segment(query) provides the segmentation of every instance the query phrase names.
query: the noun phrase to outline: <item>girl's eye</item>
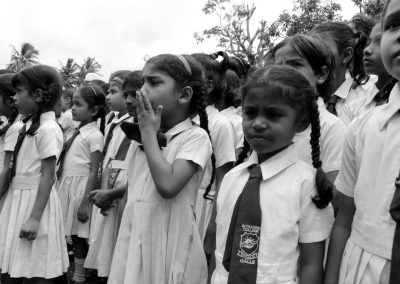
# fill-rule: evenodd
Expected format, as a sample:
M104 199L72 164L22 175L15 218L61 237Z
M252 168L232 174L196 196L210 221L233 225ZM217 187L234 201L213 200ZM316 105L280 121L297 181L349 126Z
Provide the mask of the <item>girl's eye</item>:
M400 24L400 21L392 21L390 22L385 25L385 29L384 29L385 31L391 29L398 28Z
M251 118L256 116L256 111L249 109L245 109L243 113L246 117Z

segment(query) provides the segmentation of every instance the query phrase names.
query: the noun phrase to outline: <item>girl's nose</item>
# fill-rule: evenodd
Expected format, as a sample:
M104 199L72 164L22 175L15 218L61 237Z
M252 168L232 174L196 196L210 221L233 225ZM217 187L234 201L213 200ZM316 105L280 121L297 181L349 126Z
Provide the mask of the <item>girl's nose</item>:
M261 131L265 130L268 126L268 124L266 120L262 118L257 117L254 121L253 126L253 128L257 131Z
M366 55L371 55L372 53L372 51L369 44L363 51L363 53L364 57Z

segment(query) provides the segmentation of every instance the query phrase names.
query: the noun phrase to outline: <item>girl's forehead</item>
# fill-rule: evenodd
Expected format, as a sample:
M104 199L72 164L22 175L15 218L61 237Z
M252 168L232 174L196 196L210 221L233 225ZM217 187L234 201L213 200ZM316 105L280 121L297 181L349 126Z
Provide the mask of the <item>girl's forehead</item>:
M110 87L108 88L112 89L116 89L121 90L121 86L118 82L114 81L110 81Z

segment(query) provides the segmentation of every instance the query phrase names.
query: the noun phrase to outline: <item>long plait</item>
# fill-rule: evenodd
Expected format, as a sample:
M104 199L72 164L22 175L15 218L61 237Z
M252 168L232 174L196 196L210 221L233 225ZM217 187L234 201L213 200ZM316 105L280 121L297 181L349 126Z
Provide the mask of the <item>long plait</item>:
M332 199L333 195L333 186L327 178L325 173L322 169L322 162L320 159L320 144L319 142L321 133L321 129L320 125L318 105L315 98L310 101L310 116L311 130L310 139L312 162L313 167L316 168L316 181L317 195L311 198L316 206L320 209L325 208L329 204Z
M40 117L42 113L42 109L40 105L39 104L39 108L37 112L31 117L32 123L30 127L26 132L27 135L33 136L35 135L37 131L40 126Z
M106 111L104 107L102 106L100 106L99 113L97 117L100 118L100 130L103 135L104 135L105 127L105 121Z
M199 116L200 120L200 127L204 129L207 133L211 141L212 141L210 133L208 126L208 117L206 111L206 93L201 91L201 95L197 96L196 104L197 108L197 112ZM216 173L216 165L215 167L216 161L214 153L213 151L211 157L212 171L209 185L207 187L203 196L205 199L212 200L209 196L209 193L214 182Z
M250 146L246 139L244 137L243 147L240 153L239 152L237 163L236 161L235 166L239 165L239 164L243 163L248 156L248 154L250 151Z

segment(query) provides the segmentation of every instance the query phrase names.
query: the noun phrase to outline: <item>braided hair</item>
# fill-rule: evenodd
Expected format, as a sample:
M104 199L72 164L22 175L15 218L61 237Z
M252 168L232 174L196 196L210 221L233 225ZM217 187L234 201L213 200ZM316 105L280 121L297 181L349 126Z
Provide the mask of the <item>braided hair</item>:
M18 111L13 102L12 96L16 93L13 87L11 82L12 80L13 74L3 74L1 75L0 76L0 98L3 102L4 105L9 107L10 109L11 107L11 114L8 118L7 116L8 121L7 125L4 126L0 131L0 137L4 135L8 130L14 122L18 115Z
M22 70L13 76L12 81L12 85L15 89L18 86L24 86L28 91L31 96L38 88L42 93L42 100L36 104L38 104L38 111L32 115L32 125L26 133L27 135L34 136L40 126L40 115L45 111L54 110L55 104L59 101L62 91L61 77L58 71L52 67L44 65L36 65Z
M248 93L256 88L262 89L264 94L271 97L271 99L285 103L297 111L297 119L311 125L310 143L311 147L312 164L316 171L316 183L317 195L311 199L318 208L324 208L328 205L332 198L333 187L327 178L322 168L322 162L320 159L320 147L319 140L321 131L317 101L317 96L314 89L305 77L297 71L287 66L281 65L270 65L270 66L262 68L254 72L249 78L243 89L243 103Z
M200 63L195 60L192 56L186 55L182 55L189 65L190 70L188 70L184 64L179 58L178 56L169 54L162 54L151 58L146 62L153 64L158 70L166 72L169 76L173 78L178 88L183 88L187 86L191 87L193 91L193 96L190 105L190 111L189 116L193 117L198 113L200 120L200 127L206 131L211 141L210 132L208 126L208 117L206 112L207 100L205 77L203 69ZM208 195L215 178L215 157L213 152L211 157L212 171L210 182L204 194L204 198L209 199Z
M366 46L368 38L366 34L362 32L357 34L347 25L343 23L335 22L326 22L318 25L311 31L316 33L322 36L322 37L327 36L332 39L335 43L338 51L341 55L345 49L349 47L353 48L354 54L352 59L348 62L346 67L349 68L351 64L352 66L351 70L349 70L352 77L356 82L358 84L363 84L368 81L369 77L365 72L363 65L363 51Z
M90 109L96 107L98 108L98 111L95 117L92 118L95 120L100 119L100 131L104 134L105 125L106 107L106 97L101 87L95 84L91 84L89 85L82 85L77 91L82 97L88 105L89 110Z
M226 90L227 86L226 72L229 67L229 58L228 54L222 51L210 54L198 53L192 54L193 58L197 60L201 64L205 71L206 79L212 81L214 87L212 91L208 95L207 99L208 105L213 104L218 105L221 101L222 97ZM220 56L224 59L220 62L216 60Z

